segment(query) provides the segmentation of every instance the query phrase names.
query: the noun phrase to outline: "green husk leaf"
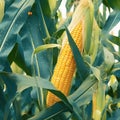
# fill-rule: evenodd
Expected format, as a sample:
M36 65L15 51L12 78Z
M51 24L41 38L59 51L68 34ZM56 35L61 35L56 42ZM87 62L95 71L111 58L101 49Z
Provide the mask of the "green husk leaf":
M91 40L92 34L93 24L94 18L93 20L94 16L94 9L93 5L91 1L89 1L89 7L87 9L85 13L85 16L84 21L85 19L84 24L84 29L83 27L84 31L83 29L84 43L85 41L84 46L84 50L86 54L89 54L91 43L92 45L91 41L92 43L92 38Z

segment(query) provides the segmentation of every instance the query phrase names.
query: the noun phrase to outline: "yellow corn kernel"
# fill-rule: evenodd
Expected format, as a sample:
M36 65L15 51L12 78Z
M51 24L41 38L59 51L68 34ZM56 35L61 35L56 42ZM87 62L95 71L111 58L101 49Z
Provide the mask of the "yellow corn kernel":
M67 96L69 92L71 85L72 78L75 71L76 66L75 61L73 56L72 51L69 45L68 41L67 40L60 52L57 63L55 67L53 75L51 79L51 81L55 87L63 93L63 94ZM71 34L77 46L82 53L83 48L82 33L82 21L72 30ZM59 101L59 100L56 96L49 92L48 91L47 100L47 106L50 106Z
M65 36L64 40L63 38L62 46L58 59L57 63L55 67L53 75L51 79L52 84L56 87L56 89L60 91L65 95L67 96L69 93L71 87L71 83L73 76L74 73L76 68L76 64L73 56L72 51L69 45L69 43L67 39L67 36ZM77 7L73 15L72 20L68 28L75 42L81 53L82 53L85 42L88 42L86 38L88 38L89 37L87 31L88 33L88 28L92 28L92 22L88 22L88 21L92 21L94 12L93 13L93 8L94 8L91 0L80 0L80 3ZM54 104L60 100L60 99L53 94L49 92L48 91L47 98L46 102L47 106L50 106Z

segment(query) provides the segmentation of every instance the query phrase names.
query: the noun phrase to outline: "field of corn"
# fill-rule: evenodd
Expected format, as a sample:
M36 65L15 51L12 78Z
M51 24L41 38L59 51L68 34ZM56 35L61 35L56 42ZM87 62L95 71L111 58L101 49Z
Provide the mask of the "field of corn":
M120 0L66 0L66 3L64 0L0 0L0 120L120 120L120 28ZM63 2L65 2L66 17L63 17L60 7Z

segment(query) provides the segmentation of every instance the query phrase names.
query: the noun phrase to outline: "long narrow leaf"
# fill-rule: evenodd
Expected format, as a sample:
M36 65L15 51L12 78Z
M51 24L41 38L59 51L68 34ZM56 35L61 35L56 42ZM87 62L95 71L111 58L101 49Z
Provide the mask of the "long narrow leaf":
M16 42L16 37L20 30L24 24L28 16L28 14L27 14L33 4L35 0L21 0L23 1L15 0L17 1L13 3L5 13L3 21L0 25L0 57L4 57L7 58L14 46ZM2 63L0 63L1 65L2 67ZM4 66L3 67L4 69Z
M107 71L109 71L113 65L115 61L114 58L113 54L107 49L108 48L103 47L104 57L104 61L103 65L106 66L103 68Z
M83 84L79 87L77 91L68 97L69 102L72 104L73 108L74 111L72 111L76 113L75 114L77 113L78 117L77 115L77 118L82 118L80 117L79 116L78 114L80 113L77 111L79 111L75 106L77 105L79 107L85 104L86 104L91 101L92 95L93 91L94 93L95 86L97 82L98 81L94 78L96 77L90 76L89 76ZM70 110L65 108L67 107L64 107L64 111L62 105L63 104L58 103L54 105L49 108L46 109L41 112L37 115L36 115L33 117L27 120L38 120L40 119L47 120L55 116L55 115L59 115L61 113L67 111L65 110L69 111ZM84 89L85 87L85 91ZM58 110L55 110L56 109Z
M91 94L92 93L94 92L90 90L94 89L92 90L94 90L95 85L97 82L97 81L94 75L91 75L86 78L86 79L81 85L73 94L68 97L68 99L72 99L72 100L77 102L78 101L80 102L79 106L81 103L81 105L85 103L82 101L80 101L78 100L83 98L81 97L85 95L84 94L88 93L88 90ZM85 96L87 97L91 97L90 94L89 96Z
M110 41L119 46L120 46L120 37L117 37L113 35L110 35L108 36Z
M117 25L120 20L120 12L118 11L113 11L109 16L102 30L102 33L105 34L107 33L108 34L111 29L116 25Z
M44 32L45 37L50 37L48 29L46 24L42 10L40 1L38 0L36 0L36 7L39 21L41 21L42 25L41 23L42 29L43 32L44 30L43 34Z
M84 105L89 103L92 99L92 95L94 91L95 90L96 90L97 81L94 75L91 75L86 78L86 79L81 85L72 95L68 96L68 99L71 104L73 107L73 111L77 118L80 119L81 119L81 113L79 108Z
M81 75L84 80L87 76L88 76L90 71L89 70L89 69L85 64L82 58L81 53L80 53L78 48L77 47L77 46L72 37L67 28L66 29L66 30L68 38L69 43L73 53L76 63L78 71L80 75L80 77Z
M63 94L59 91L55 89L53 85L48 81L42 78L36 77L32 77L25 75L16 74L4 72L0 72L0 80L1 78L4 82L9 95L10 95L9 98L10 99L11 99L17 94L15 93L20 93L24 91L24 90L29 88L32 87L38 87L49 90L50 91L61 99L68 108L72 111L72 108L64 94Z
M34 52L35 55L37 53L43 51L49 48L53 48L58 47L58 48L62 47L58 44L45 44L47 45L42 45L37 47Z
M38 114L37 114L34 116L28 119L29 120L49 120L49 119L54 117L55 116L67 111L68 111L67 107L63 104L60 102L58 103L57 103L50 107L45 109L45 110L42 111Z
M36 75L40 74L42 77L47 78L49 77L50 73L49 66L47 58L47 55L45 51L42 52L36 55L35 56L32 64L32 62L31 62L33 58L32 57L33 52L37 46L43 45L44 44L43 41L43 36L44 36L42 31L40 30L43 28L39 27L38 28L38 24L42 24L43 23L39 23L39 21L37 17L35 16L37 16L34 11L33 14L33 15L28 17L28 18L25 24L21 30L20 33L21 38L21 42L19 43L19 47L17 55L15 59L16 64L20 66L27 74L32 75L33 75L33 64L35 67ZM26 62L21 62L21 61L25 61Z

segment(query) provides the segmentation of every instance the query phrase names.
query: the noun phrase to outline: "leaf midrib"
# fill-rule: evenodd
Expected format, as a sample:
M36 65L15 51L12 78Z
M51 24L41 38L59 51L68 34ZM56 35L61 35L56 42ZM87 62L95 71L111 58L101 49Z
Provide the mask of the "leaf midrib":
M5 43L8 36L12 28L12 27L14 24L16 20L21 12L19 11L23 10L24 6L26 5L25 2L26 2L27 4L28 0L25 0L21 6L22 6L18 11L15 16L15 18L13 18L13 20L9 27L8 28L7 32L4 37L3 40L3 41L0 47L0 51L1 51L4 45L4 43Z

